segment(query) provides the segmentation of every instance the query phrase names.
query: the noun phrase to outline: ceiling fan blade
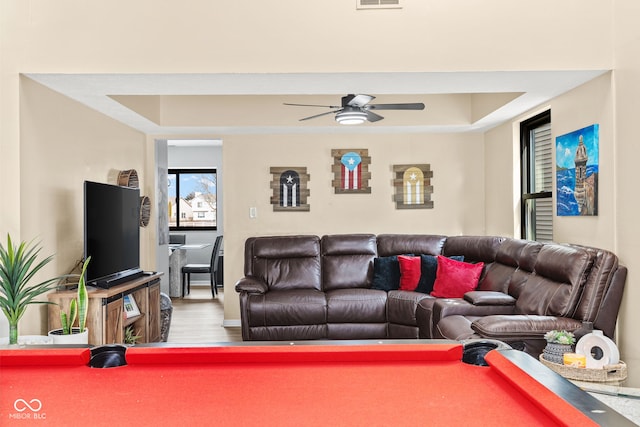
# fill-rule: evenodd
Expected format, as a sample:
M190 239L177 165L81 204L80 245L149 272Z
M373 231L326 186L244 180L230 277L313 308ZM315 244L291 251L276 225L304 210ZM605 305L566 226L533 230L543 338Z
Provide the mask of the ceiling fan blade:
M283 105L292 106L314 107L334 108L342 108L339 106L319 105L309 104L301 104L287 103L283 103Z
M374 96L360 94L358 95L349 95L342 98L343 102L343 106L362 107L367 104L375 98Z
M326 115L332 114L338 112L342 110L340 109L338 110L334 110L326 112L311 116L300 119L299 121L303 121L312 119Z
M373 104L366 107L367 109L386 110L423 110L426 106L422 103L402 103L398 104Z
M381 116L377 114L367 110L364 110L367 115L367 120L370 122L375 122L383 119L384 117Z

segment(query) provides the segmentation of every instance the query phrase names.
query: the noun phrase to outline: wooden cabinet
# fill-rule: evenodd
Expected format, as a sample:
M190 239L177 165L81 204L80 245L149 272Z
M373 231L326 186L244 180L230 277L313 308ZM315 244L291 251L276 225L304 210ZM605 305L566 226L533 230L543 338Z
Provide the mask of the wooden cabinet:
M96 345L119 343L124 343L125 329L130 326L133 328L134 333L141 337L136 341L139 343L160 341L160 277L162 273L144 276L107 289L88 287L88 303L87 326L89 330L89 344ZM48 316L49 330L60 328L60 305L67 311L71 300L76 297L76 290L60 291L48 294L49 301L57 305L49 305ZM131 318L125 319L124 298L127 294L134 298L141 315Z
M157 286L149 287L148 290L148 300L149 304L157 304L158 310L148 310L148 317L147 342L157 342L161 341L161 328L160 303L160 288L159 281Z

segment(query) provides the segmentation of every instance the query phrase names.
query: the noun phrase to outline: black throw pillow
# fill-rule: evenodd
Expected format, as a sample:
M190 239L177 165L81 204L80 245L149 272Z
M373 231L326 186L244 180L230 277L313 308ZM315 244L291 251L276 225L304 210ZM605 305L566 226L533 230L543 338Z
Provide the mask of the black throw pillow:
M380 257L374 258L374 271L372 285L372 289L384 290L385 291L396 290L399 288L400 276L400 268L397 256L390 256L388 257Z

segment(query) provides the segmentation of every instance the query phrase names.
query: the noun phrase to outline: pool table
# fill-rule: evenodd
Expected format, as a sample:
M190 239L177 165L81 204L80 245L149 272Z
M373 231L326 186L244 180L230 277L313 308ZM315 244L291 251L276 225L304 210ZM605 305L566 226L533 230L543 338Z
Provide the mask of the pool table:
M490 350L483 358L489 366L480 366L463 362L463 344L448 341L416 341L242 343L207 346L174 346L158 344L145 346L99 348L124 354L124 366L97 368L88 366L97 348L29 348L0 350L0 426L10 421L20 425L133 425L176 426L180 425L377 426L463 426L545 426L634 425L625 418L522 352L510 349Z

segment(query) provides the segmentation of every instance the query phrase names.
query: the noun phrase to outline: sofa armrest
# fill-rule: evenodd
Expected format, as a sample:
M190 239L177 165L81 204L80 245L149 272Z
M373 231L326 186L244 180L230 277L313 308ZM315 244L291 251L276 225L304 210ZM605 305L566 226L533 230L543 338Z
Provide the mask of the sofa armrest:
M436 326L440 320L446 317L455 315L472 316L509 315L513 314L515 305L475 305L464 298L451 299L447 298L445 299L437 299L433 306L432 313L432 325Z
M238 281L235 286L236 292L240 293L245 292L251 294L265 294L268 290L268 285L262 280L256 277L252 276L245 276Z
M471 328L482 337L506 341L529 339L543 339L545 333L551 330L564 330L573 331L581 327L581 321L571 318L550 316L532 315L491 315L476 320L471 324Z
M496 291L471 291L464 294L464 299L474 305L479 306L512 306L516 304L516 299L510 295Z

